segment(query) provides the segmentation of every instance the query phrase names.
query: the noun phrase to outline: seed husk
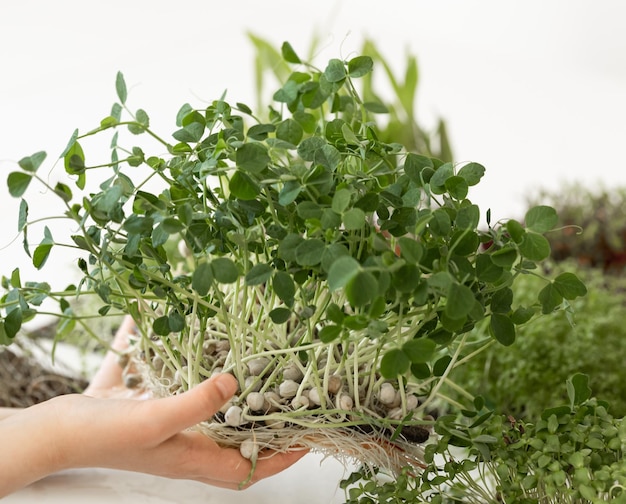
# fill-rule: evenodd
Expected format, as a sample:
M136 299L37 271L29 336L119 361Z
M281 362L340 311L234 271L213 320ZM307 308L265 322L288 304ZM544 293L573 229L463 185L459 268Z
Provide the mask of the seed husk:
M239 449L242 456L247 459L253 459L257 457L258 451L258 444L254 440L249 438L244 440L240 445Z
M290 398L294 397L297 393L298 389L300 385L296 382L292 380L284 380L279 386L279 395L284 398Z
M342 380L340 376L338 375L331 375L328 379L328 392L331 394L337 394L341 388L342 384Z
M264 357L260 357L255 359L250 360L247 364L248 370L250 375L255 376L260 376L269 364L270 360Z
M266 403L265 397L262 393L256 392L250 392L246 397L246 402L249 408L253 411L262 411Z
M235 427L242 425L243 421L243 411L241 407L236 405L231 405L227 410L224 416L224 421L229 425Z

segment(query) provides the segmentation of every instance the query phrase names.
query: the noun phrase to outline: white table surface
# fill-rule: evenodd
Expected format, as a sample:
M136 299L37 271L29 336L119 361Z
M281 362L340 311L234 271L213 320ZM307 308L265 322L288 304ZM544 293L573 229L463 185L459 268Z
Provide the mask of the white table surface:
M192 481L173 480L129 472L104 469L83 469L66 471L52 475L2 499L2 504L48 503L61 504L119 504L160 504L183 503L222 504L249 502L256 504L341 504L345 502L344 492L338 486L340 480L350 474L351 469L346 469L334 459L322 460L321 456L309 454L289 469L271 478L264 480L241 492L216 488Z

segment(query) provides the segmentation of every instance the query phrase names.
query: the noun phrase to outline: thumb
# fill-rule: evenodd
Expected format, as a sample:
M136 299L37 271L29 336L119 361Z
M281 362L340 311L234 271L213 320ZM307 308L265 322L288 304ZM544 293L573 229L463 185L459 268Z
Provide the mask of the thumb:
M237 381L232 375L226 373L215 375L181 395L147 401L153 409L154 418L158 418L163 430L163 436L166 438L211 418L232 395L237 391L238 385Z

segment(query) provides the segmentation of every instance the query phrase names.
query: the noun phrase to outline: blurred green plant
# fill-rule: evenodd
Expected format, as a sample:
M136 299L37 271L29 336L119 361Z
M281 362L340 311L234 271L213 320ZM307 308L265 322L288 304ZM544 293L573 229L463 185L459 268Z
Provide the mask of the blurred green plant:
M341 483L348 495L347 504L452 503L490 503L499 502L521 504L551 503L592 504L607 502L624 503L626 498L626 465L624 461L624 422L609 413L608 403L592 398L586 374L575 374L567 382L568 404L546 409L532 423L486 410L482 401L477 399L473 409L464 411L461 419L456 415L441 417L436 424L438 440L427 447L425 457L430 466L418 477L406 471L394 481L374 480L368 470L355 473Z
M365 39L360 54L370 57L375 64L384 70L384 74L366 74L360 81L359 93L363 100L365 108L373 114L370 119L375 125L379 140L389 143L395 142L400 143L410 150L448 162L453 162L453 153L448 135L445 121L439 118L434 129L429 129L419 123L416 105L419 80L419 71L416 55L406 54L406 67L400 75L394 72L385 56L380 52L375 42L371 39ZM265 93L266 88L274 89L276 83L281 85L289 79L292 69L284 59L280 51L274 44L255 34L249 32L248 36L255 48L255 85L258 110L263 109L267 104ZM313 35L307 55L307 60L311 61L319 47L319 37Z
M572 260L555 267L576 272L589 289L587 295L571 301L568 309L543 318L540 323L526 325L519 328L515 344L506 348L489 348L462 366L457 367L451 375L452 380L485 397L489 405L499 411L519 417L530 418L537 416L540 412L563 399L563 394L559 384L575 372L582 372L589 375L592 386L597 395L610 402L616 415L626 415L626 382L624 378L623 363L626 347L624 324L624 313L626 302L626 277L603 275L600 270L579 267ZM537 280L531 276L523 276L514 287L515 299L531 301L529 296L537 286ZM450 389L450 394L460 399L454 391Z
M563 227L553 231L547 237L552 245L552 257L558 262L572 257L582 266L598 268L603 271L621 272L626 264L626 188L614 187L607 189L590 189L577 182L565 186L556 191L543 190L528 200L529 207L542 203L550 205L556 208Z

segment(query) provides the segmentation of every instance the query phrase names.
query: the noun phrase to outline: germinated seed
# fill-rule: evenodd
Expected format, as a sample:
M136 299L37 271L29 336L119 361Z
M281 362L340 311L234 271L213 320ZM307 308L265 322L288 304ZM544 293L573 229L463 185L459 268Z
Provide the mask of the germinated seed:
M258 357L260 358L253 359L248 362L247 365L250 375L255 376L260 376L269 364L269 359L262 357Z
M235 427L242 425L243 421L243 412L242 408L236 405L231 405L225 413L224 418L225 422L229 425Z
M258 392L250 392L246 398L246 402L249 408L253 411L262 411L264 408L266 402L265 398L263 394Z
M318 389L314 388L315 389L310 389L308 393L308 397L311 403L315 405L320 405L321 403L320 393L319 393Z
M299 387L298 383L292 380L284 380L279 386L279 396L286 398L290 398L294 397L297 393Z
M413 394L409 394L406 399L407 409L410 410L416 409L419 404L419 401L417 397Z
M351 396L350 396L346 394L341 394L339 397L339 408L343 410L349 411L350 409L351 411L354 406L354 402Z
M242 456L247 459L252 459L257 457L258 451L258 446L257 442L252 439L245 439L240 445L239 449Z
M338 375L331 375L328 379L328 392L331 394L336 394L338 393L340 389L342 384L342 380L340 376Z
M301 396L297 396L292 399L291 404L292 408L297 410L301 408L306 409L310 406L310 401L308 397L303 395L299 395Z
M392 384L386 382L381 385L379 392L378 398L381 403L385 405L392 405L396 399L396 391Z
M277 393L273 391L268 391L264 393L265 399L269 406L265 407L268 412L277 411L280 409L281 399Z
M300 383L303 377L303 374L300 368L294 363L290 363L283 369L283 379L288 380L292 380Z
M261 388L262 384L261 380L254 376L249 376L245 378L244 383L245 389L248 390L248 389L254 392L258 392Z
M132 389L137 388L142 382L142 378L140 374L132 373L134 374L128 374L123 377L124 384L127 388Z

